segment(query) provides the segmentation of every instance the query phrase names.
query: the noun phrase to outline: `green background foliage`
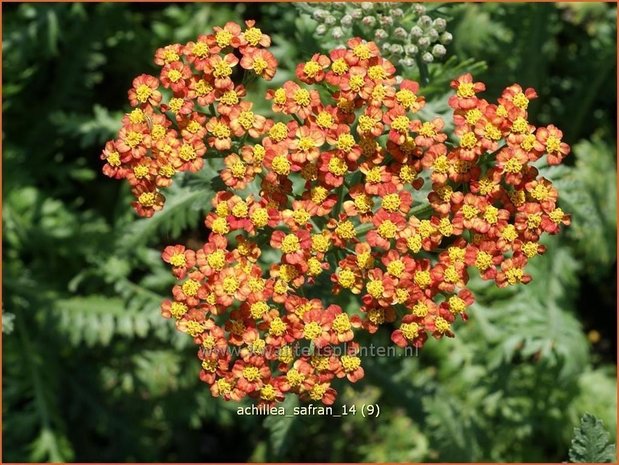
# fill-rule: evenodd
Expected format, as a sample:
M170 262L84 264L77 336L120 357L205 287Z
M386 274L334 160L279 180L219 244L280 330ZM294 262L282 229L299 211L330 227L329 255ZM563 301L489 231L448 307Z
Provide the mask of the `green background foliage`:
M159 315L159 302L168 294L172 281L159 257L162 246L178 242L195 246L206 238L201 218L210 203L212 167L179 181L169 193L165 210L149 220L135 219L128 189L100 174L100 149L117 131L133 76L156 69L150 60L157 46L188 41L227 21L254 18L272 38L280 67L273 86L293 76L295 64L325 44L313 35L315 23L292 4L217 4L3 4L3 440L5 461L553 461L585 459L595 452L598 422L585 416L569 457L571 438L585 412L600 418L613 438L616 434L616 40L616 8L610 4L433 4L454 36L445 60L428 65L429 83L422 91L428 100L427 114L447 114L448 81L467 70L488 84L488 98L496 98L503 87L515 82L536 88L540 97L531 107L531 121L538 125L553 123L560 127L574 150L564 166L542 169L560 188L562 208L573 214L573 224L564 234L547 241L548 253L530 264L533 283L506 291L475 279L471 284L478 298L468 323L459 327L455 340L430 341L417 357L365 358L366 378L341 390L337 405L380 404L381 416L267 418L237 415L237 405L214 399L197 377L199 368L191 342ZM402 75L416 80L418 69L403 69ZM388 332L378 334L374 342L388 344Z

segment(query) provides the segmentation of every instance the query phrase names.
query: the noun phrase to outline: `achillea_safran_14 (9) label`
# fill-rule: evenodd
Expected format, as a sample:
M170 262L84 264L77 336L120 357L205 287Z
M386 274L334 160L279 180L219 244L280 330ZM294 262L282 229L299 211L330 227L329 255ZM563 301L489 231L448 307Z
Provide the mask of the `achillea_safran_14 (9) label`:
M467 73L452 81L453 139L448 139L442 118L423 121L416 115L425 104L417 82L396 78L394 65L382 57L376 44L356 37L327 55L315 54L296 67L296 78L266 92L275 119L258 113L254 105L262 96L249 96L252 79L272 80L279 63L268 49L272 40L249 20L243 26L230 22L186 44L171 44L156 50L155 62L160 68L159 76L139 75L128 92L132 110L124 116L117 138L107 143L102 154L105 175L130 183L137 213L148 218L164 207L166 190L178 173L201 171L205 158L218 158L221 189L214 197L204 223L210 232L203 246L196 251L179 244L165 248L162 257L178 281L162 308L163 317L174 319L178 329L194 338L201 367L200 376L214 395L236 402L248 396L269 407L277 404L288 394L329 405L335 401L334 379L344 378L353 383L365 376L354 335L389 328L394 344L420 348L429 337L453 337L452 325L457 318L465 320L474 296L467 288L469 268L501 287L529 282L525 264L545 249L539 240L544 233L555 234L571 220L557 205L558 191L531 164L544 156L546 164L559 164L570 151L554 125L537 128L528 121L527 108L537 92L514 83L505 89L495 104L479 96L486 86ZM340 293L352 293L359 304L350 314L335 303ZM331 303L315 298L315 289L332 286ZM429 196L418 193L424 182L432 184ZM314 349L299 354L299 345ZM345 344L346 352L332 350Z

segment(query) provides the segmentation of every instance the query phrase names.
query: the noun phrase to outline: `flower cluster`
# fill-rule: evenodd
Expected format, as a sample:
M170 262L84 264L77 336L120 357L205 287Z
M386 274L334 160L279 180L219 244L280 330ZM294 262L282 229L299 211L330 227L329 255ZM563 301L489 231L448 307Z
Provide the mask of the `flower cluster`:
M270 46L270 38L255 27L254 21L246 21L245 29L234 23L228 23L222 28L216 27L213 34L200 36L194 43L168 45L156 51L154 62L162 68L158 77L143 74L135 78L128 95L133 110L123 118L121 128L116 139L107 143L101 157L106 162L102 172L108 176L129 181L135 198L134 207L141 216L149 217L162 208L165 200L160 190L170 185L175 174L184 171L196 172L202 168L207 150L218 151L230 149L232 138L247 134L257 136L264 127L265 118L252 113L252 103L248 101L239 104L245 93L245 86L235 84L234 80L238 67L253 76L267 80L273 79L277 64L275 58L264 48Z
M157 196L176 171L200 169L207 147L224 159L218 174L226 188L216 193L204 222L210 232L205 245L194 251L182 245L167 246L162 256L178 280L161 312L195 340L202 368L200 376L214 395L237 401L248 395L267 405L280 401L288 393L330 405L335 399L334 380L343 377L354 383L364 375L355 333L389 331L395 345L421 347L428 337L452 337L454 321L465 318L474 298L467 286L470 269L501 287L530 281L525 269L528 260L545 251L539 240L544 233L556 234L570 219L557 205L558 193L549 180L539 176L535 163L558 164L570 152L555 126L535 127L528 120L527 109L536 92L515 84L505 89L495 104L479 96L486 86L466 74L451 82L454 133L450 139L440 118L424 121L416 115L425 103L417 83L407 80L396 81L394 64L382 57L378 45L355 37L327 55L316 54L296 67L296 78L266 92L275 118L257 115L243 85L233 80L232 68L239 63L246 74L272 78L277 63L267 49L270 39L248 21L246 31L231 23L187 45L171 45L157 51L155 61L162 66L161 77L140 76L128 94L136 110L125 117L118 139L107 144L104 154L106 175L127 178L135 187L137 213L147 216L162 205L142 199L145 192ZM333 295L348 293L358 297L358 308L349 313L336 304L317 299L317 288L331 287ZM162 103L161 87L171 90L175 103ZM431 188L427 197L418 192L424 183ZM170 176L162 175L161 166L170 166ZM145 166L145 176L135 174L139 166Z
M430 63L445 56L446 52L445 46L451 42L452 36L446 29L446 20L442 17L432 18L427 12L426 6L420 3L367 2L355 3L338 2L317 4L309 3L296 4L299 8L308 13L317 22L316 35L322 38L328 34L337 41L353 36L353 26L361 28L366 35L372 36L381 50L384 57L403 67L414 67L417 59L425 63Z

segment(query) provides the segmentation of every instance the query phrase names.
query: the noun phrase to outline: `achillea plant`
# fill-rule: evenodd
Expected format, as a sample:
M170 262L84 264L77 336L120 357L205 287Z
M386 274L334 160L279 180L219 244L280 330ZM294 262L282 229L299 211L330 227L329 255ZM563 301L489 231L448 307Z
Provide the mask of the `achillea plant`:
M178 280L170 299L162 303L162 314L195 340L202 367L200 376L214 395L237 401L248 395L267 405L280 401L290 392L304 399L332 404L336 394L331 384L336 377L355 382L364 376L354 334L359 331L373 333L385 325L396 345L422 347L428 337L453 337L452 323L465 318L474 297L467 287L469 268L501 287L529 282L525 267L529 259L545 251L539 240L544 233L556 234L570 219L557 205L558 193L549 180L540 177L533 163L543 158L549 164L559 164L570 150L555 126L536 128L527 120L527 106L537 93L514 84L506 88L496 104L478 96L486 87L467 74L451 82L454 134L450 139L440 118L422 122L415 114L425 105L416 82L396 79L394 65L382 57L377 44L354 38L326 55L316 54L296 67L296 79L266 94L278 119L263 117L254 110L255 97L248 98L246 84L251 78L272 79L278 64L268 49L270 38L248 20L244 28L231 22L187 44L173 44L157 50L154 61L162 68L159 76L137 76L128 95L133 110L124 117L122 130L103 150L104 173L131 183L137 214L148 217L165 206L163 192L178 172L201 170L205 157L224 158L218 176L226 187L216 194L204 223L210 231L207 242L196 251L181 245L167 247L161 255ZM335 302L339 293L352 293L358 300L358 310L349 315ZM313 289L331 285L334 301L322 302ZM424 182L432 185L428 196L418 193ZM343 355L333 349L346 345Z

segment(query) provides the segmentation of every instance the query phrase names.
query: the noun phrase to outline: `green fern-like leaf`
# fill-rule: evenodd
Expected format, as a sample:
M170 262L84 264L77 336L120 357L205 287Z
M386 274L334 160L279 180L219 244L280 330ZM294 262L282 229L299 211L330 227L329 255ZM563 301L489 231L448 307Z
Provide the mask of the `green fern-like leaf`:
M574 429L574 435L569 452L570 461L577 463L605 463L614 462L616 453L615 445L610 443L608 433L605 429L601 420L592 415L587 413L581 418L580 425Z

